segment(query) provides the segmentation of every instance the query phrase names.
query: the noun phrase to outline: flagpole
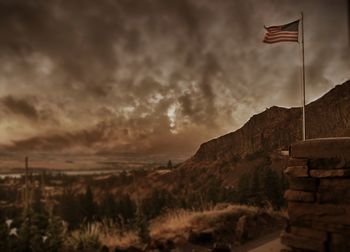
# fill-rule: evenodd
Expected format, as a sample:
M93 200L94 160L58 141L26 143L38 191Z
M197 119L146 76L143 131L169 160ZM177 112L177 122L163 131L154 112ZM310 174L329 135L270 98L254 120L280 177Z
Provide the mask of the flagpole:
M302 11L301 14L301 27L302 32L301 36L302 54L302 140L305 141L306 139L306 134L305 115L305 74L305 65L304 46L304 16Z
M26 215L28 210L29 204L29 196L28 179L28 158L26 155L25 160L25 213Z
M347 6L347 10L348 14L347 12L348 16L348 42L350 47L350 0L348 0Z

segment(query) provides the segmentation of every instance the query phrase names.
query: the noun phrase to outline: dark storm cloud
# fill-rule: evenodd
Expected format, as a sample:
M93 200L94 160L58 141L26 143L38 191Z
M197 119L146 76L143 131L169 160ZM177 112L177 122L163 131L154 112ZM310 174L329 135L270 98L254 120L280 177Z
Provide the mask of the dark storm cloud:
M112 70L117 64L118 60L113 53L113 43L117 39L116 32L122 32L123 28L118 19L118 11L106 1L104 4L93 1L37 1L33 2L15 1L1 1L0 6L1 13L0 32L2 48L2 54L18 55L24 59L34 53L40 53L50 58L54 63L65 84L68 88L73 86L73 82L80 82L82 85L79 91L84 90L98 96L106 94L105 88L99 87L100 82L106 82L106 78L105 73ZM104 18L100 18L104 11L108 16ZM113 9L115 16L111 22L111 16Z
M35 128L40 129L54 125L59 127L61 118L56 118L55 109L51 108L49 103L45 104L41 103L37 97L33 96L16 97L11 95L6 95L8 96L0 97L0 126L3 121L11 122L15 122L26 127L23 128L28 128L32 127Z
M209 0L105 0L101 1L87 0L66 1L58 0L44 1L0 0L0 79L1 103L7 112L38 122L26 139L10 139L9 135L16 135L17 131L10 131L18 121L2 126L0 121L0 141L13 142L13 148L44 149L86 148L98 151L163 151L169 148L173 151L193 150L203 141L238 128L253 114L273 105L299 106L300 58L298 44L265 45L261 43L264 25L282 24L297 19L301 9L305 12L305 42L308 94L310 99L317 97L338 82L350 77L350 58L346 32L346 0L300 1L284 0L280 1L228 0L213 1ZM33 101L22 97L37 97Z
M89 147L93 147L94 144L102 142L108 140L109 136L109 132L106 128L106 124L102 123L90 129L74 132L56 134L44 135L32 137L27 139L14 141L12 145L7 148L21 151L30 150L30 149L39 151L46 150L63 150L67 148L78 147L78 148L82 146Z
M196 143L201 139L200 135L208 136L201 128L193 128L175 135L168 133L169 125L168 118L164 116L159 116L155 118L139 118L126 121L121 118L117 118L114 120L103 122L83 130L67 132L42 134L22 140L14 140L11 144L0 146L0 150L13 151L52 151L65 153L74 152L86 152L111 154L122 153L136 153L143 154L166 153L170 154L179 152L179 146L181 146L181 153L192 151L196 147ZM159 131L152 130L149 126L160 127ZM192 142L182 145L190 138Z
M2 54L15 55L25 58L36 52L42 53L53 60L66 87L73 89L78 86L79 91L85 91L97 96L106 95L106 89L99 86L106 84L109 75L118 67L118 62L126 59L119 58L115 50L119 47L127 53L126 57L134 55L145 49L142 45L145 34L152 37L161 36L163 32L167 35L177 30L184 31L186 37L198 38L198 27L195 7L191 2L183 0L179 1L105 1L101 2L91 1L44 1L26 2L19 0L12 1L1 0L0 5L0 13L1 17L0 28L0 34L2 49Z
M38 112L35 107L29 100L25 99L18 99L13 97L9 95L0 99L0 108L11 114L11 113L23 116L32 120L38 120L39 116Z

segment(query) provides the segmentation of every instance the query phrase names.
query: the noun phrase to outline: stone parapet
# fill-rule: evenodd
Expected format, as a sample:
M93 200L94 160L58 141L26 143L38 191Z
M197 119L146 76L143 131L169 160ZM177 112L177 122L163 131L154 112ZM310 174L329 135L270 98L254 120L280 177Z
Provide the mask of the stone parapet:
M290 248L288 251L299 252L323 251L326 252L346 252L350 251L350 138L328 138L326 139L317 139L309 140L297 143L291 146L288 166L285 171L289 181L289 189L285 193L285 198L288 202L288 209L289 223L285 230L281 235L281 242Z

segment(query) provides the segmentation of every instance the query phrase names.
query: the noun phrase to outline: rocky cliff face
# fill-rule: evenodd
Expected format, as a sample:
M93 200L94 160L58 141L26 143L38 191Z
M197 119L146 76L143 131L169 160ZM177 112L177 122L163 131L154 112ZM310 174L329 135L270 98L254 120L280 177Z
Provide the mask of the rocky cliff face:
M195 163L213 163L229 162L260 151L269 152L279 149L287 149L291 143L299 141L302 135L301 128L302 112L301 108L292 108L288 109L274 106L259 114L255 115L241 128L236 131L212 140L202 144L194 156L189 160L183 164L183 166L192 165ZM350 80L337 86L322 97L306 106L306 122L307 138L329 137L350 136Z

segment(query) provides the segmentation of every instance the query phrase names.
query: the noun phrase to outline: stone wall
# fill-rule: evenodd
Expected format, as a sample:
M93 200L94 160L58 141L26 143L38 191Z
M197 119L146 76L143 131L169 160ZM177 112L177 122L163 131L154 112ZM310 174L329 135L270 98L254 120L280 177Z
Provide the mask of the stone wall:
M309 140L292 145L290 151L290 158L285 173L288 177L289 183L289 190L285 192L285 197L288 202L288 210L289 222L285 230L281 236L281 242L289 248L281 251L291 251L295 252L310 251L350 252L350 138L330 138L328 139L319 139Z

